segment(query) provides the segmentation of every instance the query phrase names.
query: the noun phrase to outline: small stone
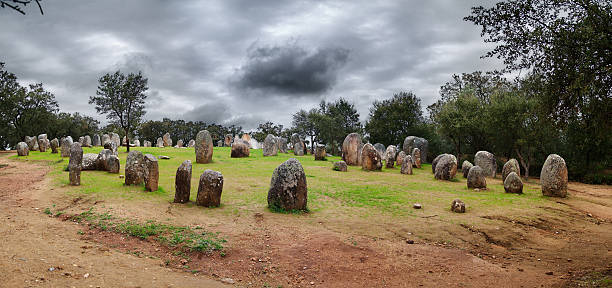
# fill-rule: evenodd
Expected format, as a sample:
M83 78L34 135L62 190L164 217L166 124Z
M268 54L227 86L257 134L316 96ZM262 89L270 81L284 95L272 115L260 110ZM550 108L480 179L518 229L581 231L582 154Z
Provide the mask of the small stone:
M161 155L157 157L159 158L157 159L160 159L167 160L171 158L169 156Z
M125 176L123 175L119 175L119 176L120 179L124 179Z
M90 275L91 274L87 273L83 275L84 278L88 278Z
M413 208L416 209L421 209L422 207L423 206L419 203L415 203L414 205L413 203Z
M549 271L544 274L548 275L553 275L553 272L551 271Z
M414 241L412 240L406 240L406 243L409 244L414 244Z
M223 278L220 280L222 283L229 284L233 284L236 282L231 278Z

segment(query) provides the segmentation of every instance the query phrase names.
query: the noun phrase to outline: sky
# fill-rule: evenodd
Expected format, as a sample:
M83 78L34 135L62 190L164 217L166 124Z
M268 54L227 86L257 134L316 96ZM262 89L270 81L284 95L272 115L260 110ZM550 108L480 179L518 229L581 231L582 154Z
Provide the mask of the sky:
M290 127L291 115L301 109L315 108L322 100L334 101L341 97L354 103L363 123L367 120L369 109L374 101L387 99L401 91L411 91L420 98L423 110L439 98L439 88L455 74L480 70L486 71L503 68L501 62L495 59L479 57L492 48L480 36L480 28L461 19L469 14L472 6L492 6L494 1L441 0L419 1L253 1L245 0L233 1L107 0L101 1L64 0L43 2L44 16L33 6L27 6L25 16L8 9L0 9L0 62L5 62L5 69L16 74L22 84L41 83L56 96L61 111L86 114L106 123L105 116L98 115L87 99L95 94L99 78L106 73L142 71L149 81L146 120L176 119L195 120L226 125L237 124L247 130L256 128L258 124L268 121Z

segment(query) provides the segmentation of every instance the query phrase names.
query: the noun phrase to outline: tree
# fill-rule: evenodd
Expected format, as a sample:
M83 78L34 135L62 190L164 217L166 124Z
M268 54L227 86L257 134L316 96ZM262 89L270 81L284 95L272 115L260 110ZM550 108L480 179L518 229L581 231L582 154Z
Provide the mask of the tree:
M318 134L318 130L316 125L315 120L318 116L319 112L316 108L312 108L311 110L307 111L302 109L292 115L292 122L293 130L299 135L303 137L310 137L310 142L312 145L315 141L315 138Z
M33 0L35 1L29 0L0 0L0 8L9 8L18 12L24 15L27 14L23 11L21 6L25 7L29 4L33 2L35 2L38 6L41 15L44 15L42 7L40 3L41 0Z
M267 122L259 124L256 132L253 133L253 138L254 138L259 142L263 142L269 133L270 134L277 136L281 135L281 133L283 129L283 125L276 125L272 122L268 121Z
M141 72L126 75L118 71L112 74L108 73L100 78L98 87L96 93L97 96L90 96L89 104L96 104L96 111L102 114L106 114L107 119L119 126L125 131L125 136L129 144L130 132L135 130L139 124L143 115L146 113L144 105L147 97L145 93L148 89L147 85L148 79L144 77ZM129 145L127 145L127 150L129 153Z
M365 129L373 143L379 142L388 145L396 145L403 142L404 138L410 135L419 136L423 136L423 129L424 119L423 119L420 99L415 96L412 92L401 92L396 94L390 99L382 101L375 101L370 109L368 122L366 122Z

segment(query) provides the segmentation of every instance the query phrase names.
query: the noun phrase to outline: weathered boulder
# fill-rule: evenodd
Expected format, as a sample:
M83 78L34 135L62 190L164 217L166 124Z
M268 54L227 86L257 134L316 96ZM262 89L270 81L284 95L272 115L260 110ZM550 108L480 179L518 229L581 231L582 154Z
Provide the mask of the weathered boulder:
M360 134L354 133L349 133L345 138L343 142L342 149L342 157L343 161L345 161L347 165L355 166L360 165L360 161L361 155L360 149L363 145Z
M346 162L342 161L338 161L333 164L333 170L343 172L347 172L347 166Z
M117 146L115 141L108 141L104 146L104 148L109 150L111 151L113 155L118 156L118 146Z
M476 165L470 168L468 173L467 182L467 187L471 189L486 189L486 181L484 173L484 171L481 167Z
M172 147L173 142L171 137L169 133L165 133L162 138L163 142L163 146L166 147Z
M366 143L363 148L361 155L361 165L363 170L370 171L376 171L382 169L382 159L378 151L370 143Z
M518 161L515 159L513 158L511 159L505 163L502 169L502 181L505 181L506 177L512 172L514 172L519 175L520 175L520 167Z
M144 156L141 151L133 150L128 153L126 161L125 172L125 185L138 185L144 182Z
M109 162L108 160L113 154L111 150L107 149L104 149L98 153L96 160L96 168L97 170L108 171L110 170Z
M113 173L115 174L119 173L120 169L120 161L117 155L110 155L108 159L107 158L108 171L109 173Z
M46 152L47 146L47 141L46 143L47 138L47 134L41 134L38 136L38 140L39 150L41 152Z
M143 146L146 147L152 147L152 142L148 141L149 140L144 140L143 142Z
M404 142L402 146L402 149L407 155L411 153L414 148L419 148L421 155L421 162L423 163L427 162L428 146L428 142L426 139L419 137L413 136L409 136L404 139Z
M70 157L70 149L73 143L72 137L68 136L69 137L64 138L61 144L61 157Z
M16 146L16 151L17 149L18 156L28 156L29 154L29 148L26 142L19 142Z
M486 151L478 151L475 156L474 159L474 164L475 166L479 166L482 168L484 172L486 177L490 177L495 178L496 174L497 164L494 154L491 153Z
M162 138L160 136L158 139L157 137L156 146L156 147L161 148L165 147L164 146L164 143Z
M53 155L54 154L58 153L59 143L58 139L56 138L55 138L50 141L50 147L52 151Z
M443 156L439 158L435 166L435 171L434 175L436 179L441 180L450 180L454 178L456 174L457 170L457 160L455 156L450 154L443 154Z
M250 143L252 138L251 138L250 134L246 133L244 133L243 135L242 133L241 139L247 142L248 143Z
M69 175L70 185L76 186L80 185L80 178L82 166L83 155L83 151L80 143L73 143L70 148L69 171Z
M89 135L85 135L84 137L84 141L85 147L92 147L92 140L90 136Z
M441 154L434 158L432 162L432 173L436 174L435 173L435 170L438 162L440 159L446 155L450 155L451 154L443 153L445 154Z
M385 145L384 145L380 143L377 143L373 145L377 152L379 153L381 160L386 160L385 155L386 157L386 149Z
M561 197L567 197L568 173L567 168L564 159L560 156L556 154L550 154L547 158L542 168L540 176L540 180L542 188L542 192L544 196Z
M183 140L179 139L177 142L176 146L179 148L182 148L183 146ZM211 141L212 143L212 138Z
M520 177L516 172L512 171L505 178L504 183L503 181L504 187L504 189L506 193L513 193L522 194L523 192L523 185L522 181Z
M392 145L389 145L386 149L385 153L384 154L384 160L392 160L390 161L395 163L398 150L397 150L396 146Z
M399 151L399 153L397 153L396 160L396 165L400 166L400 168L403 164L403 161L406 156L407 156L404 151Z
M401 168L401 174L405 174L412 175L413 173L413 169L412 171L413 166L412 162L412 158L410 155L406 155L402 161Z
M186 203L189 201L191 185L192 165L191 160L185 160L178 168L176 173L175 182L175 196L174 203Z
M81 170L97 170L97 162L98 154L92 153L87 153L83 154L82 159Z
M420 170L421 166L421 154L420 149L415 147L412 151L411 154L412 159L413 163L413 167L419 168Z
M195 147L195 140L191 139L188 143L187 147Z
M233 137L231 134L226 134L224 138L224 146L229 147L231 146Z
M457 213L465 213L466 207L465 203L462 201L458 199L456 199L452 201L451 206L451 211Z
M467 178L468 176L469 171L474 165L470 162L466 160L464 161L463 161L461 169L462 169L463 178Z
M278 166L273 173L270 186L268 193L268 206L273 209L279 209L287 211L292 210L306 210L307 206L307 188L306 175L300 162L296 158L291 158Z
M29 151L38 151L38 141L36 137L25 136L24 142L28 145L28 147Z
M102 146L101 141L100 135L98 134L94 134L92 141L92 145L98 147L98 146Z
M210 134L207 130L202 130L197 133L195 141L195 145L196 163L206 164L212 162L213 150L213 142L212 138Z
M250 153L250 149L248 143L246 143L242 140L237 140L232 143L231 152L231 158L236 158L249 157Z
M107 143L111 141L110 136L107 134L103 134L101 140L101 146L103 146Z
M156 157L151 154L144 154L144 175L145 191L158 191L159 174L159 170L158 161Z
M276 141L277 140L275 136L271 134L268 134L264 140L262 152L263 152L263 156L276 156L278 153L278 147Z
M278 152L283 153L288 153L287 146L287 139L283 137L277 137L276 144L277 142Z
M223 141L222 140L218 140L217 143L217 147L223 147Z
M300 140L300 141L297 142L293 144L294 155L299 156L304 156L306 148L304 142Z
M320 161L325 161L326 159L327 154L326 152L325 145L321 144L317 144L315 150L314 156L315 160Z
M110 140L115 143L115 147L119 147L121 146L120 137L117 133L113 132L111 133L110 134Z
M203 172L199 180L198 192L196 199L196 205L208 207L219 207L223 188L223 175L219 172L208 169Z

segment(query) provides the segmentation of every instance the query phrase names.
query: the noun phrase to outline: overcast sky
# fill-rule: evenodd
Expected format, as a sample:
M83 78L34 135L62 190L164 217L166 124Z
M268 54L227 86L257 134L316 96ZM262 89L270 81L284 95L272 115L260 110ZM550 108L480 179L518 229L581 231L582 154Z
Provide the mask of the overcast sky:
M0 9L0 62L6 62L6 69L16 74L22 83L42 82L56 97L62 111L84 113L106 122L88 103L89 96L94 95L100 76L118 69L128 72L142 70L149 80L146 118L159 120L163 117L242 125L245 129L256 128L258 124L267 120L289 126L294 111L315 107L321 100L332 101L340 97L353 101L363 121L367 120L368 110L374 100L388 99L398 91L412 91L422 100L423 108L437 100L439 88L455 73L501 68L499 61L478 58L490 48L481 40L479 27L462 20L474 5L491 6L493 1L436 0L432 1L231 1L108 0L101 1L64 0L42 2L45 14L41 16L36 7L28 7L24 16L8 9Z

